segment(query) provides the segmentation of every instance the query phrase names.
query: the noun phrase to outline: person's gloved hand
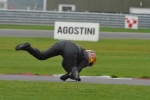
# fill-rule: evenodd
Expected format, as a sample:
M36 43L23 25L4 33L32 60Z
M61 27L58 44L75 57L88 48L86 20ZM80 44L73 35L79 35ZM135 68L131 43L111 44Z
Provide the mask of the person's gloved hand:
M78 71L77 67L73 67L72 71L69 73L69 78L73 80L80 81L81 81L79 72Z
M68 73L67 73L63 75L59 78L64 81L69 78L73 80L80 81L82 80L80 78L76 80L75 78L74 80L74 77L69 75Z
M79 80L75 80L77 81L81 81L81 78L77 79Z
M60 79L64 81L69 78L73 80L80 81L81 81L79 72L77 68L78 67L73 67L71 72L70 73L66 73L66 74L61 76Z
M81 81L81 78L75 79L72 77L70 77L70 79L78 81Z
M67 72L66 74L61 76L60 79L64 81L69 78L70 78L69 74Z

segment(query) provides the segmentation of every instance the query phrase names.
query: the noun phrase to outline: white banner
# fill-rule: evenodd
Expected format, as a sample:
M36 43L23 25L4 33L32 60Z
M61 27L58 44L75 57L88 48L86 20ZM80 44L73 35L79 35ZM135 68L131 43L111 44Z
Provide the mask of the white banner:
M130 7L130 13L133 14L150 14L150 8L140 8Z
M136 16L125 16L125 28L130 29L138 29L138 17Z
M99 39L99 23L83 23L79 22L81 23L77 22L55 22L54 38L55 39L70 40L88 41L98 41Z

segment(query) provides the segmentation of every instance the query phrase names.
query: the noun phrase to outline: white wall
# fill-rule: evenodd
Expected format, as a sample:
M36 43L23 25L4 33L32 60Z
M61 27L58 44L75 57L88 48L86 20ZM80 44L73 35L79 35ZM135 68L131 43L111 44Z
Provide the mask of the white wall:
M7 9L7 0L0 0L0 9Z

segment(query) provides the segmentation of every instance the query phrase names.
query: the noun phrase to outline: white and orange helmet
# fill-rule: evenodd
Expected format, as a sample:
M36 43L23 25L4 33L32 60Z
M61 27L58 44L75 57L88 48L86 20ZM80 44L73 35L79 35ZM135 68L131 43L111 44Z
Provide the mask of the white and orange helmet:
M89 61L88 66L93 66L96 62L96 53L94 51L90 50L86 50L88 54L89 58Z

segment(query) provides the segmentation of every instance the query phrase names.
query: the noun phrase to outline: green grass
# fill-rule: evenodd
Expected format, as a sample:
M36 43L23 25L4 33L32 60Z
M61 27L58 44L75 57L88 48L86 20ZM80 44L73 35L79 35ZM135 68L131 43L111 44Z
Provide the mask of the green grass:
M54 30L54 26L46 26L42 25L44 26L40 25L0 25L0 29L25 29L40 30ZM114 28L102 27L101 26L100 31L105 32L128 32L143 33L150 33L150 29L142 29L134 30L130 29L118 28Z
M0 81L0 100L71 100L69 99L74 100L150 100L150 96L149 95L150 91L150 87L146 86L141 86L123 85L114 85L94 84L82 83L74 82L76 83L70 82L35 82L29 81L31 82L23 81Z
M0 100L68 100L72 99L73 100L150 100L150 95L149 97L150 90L150 86L141 86L123 85L101 84L93 84L73 82L43 82L21 81L4 81L0 80ZM149 40L125 39L124 40L118 39L101 39L97 42L84 42L74 41L86 49L93 49L97 54L97 63L91 68L87 68L82 70L81 75L107 75L121 77L137 77L135 78L143 77L147 78L150 77L150 72L149 74L150 66L150 45L149 47L150 42ZM36 59L30 55L26 52L22 51L15 51L14 49L17 44L25 42L30 42L33 47L37 47L41 50L44 50L57 41L53 39L49 38L33 38L11 37L0 37L0 74L21 73L46 74L55 74L66 73L61 66L61 62L62 58L60 56L49 59L44 61L40 61ZM53 30L53 27L49 26L28 26L6 25L0 25L0 29L20 29L49 30ZM125 29L105 28L101 28L100 31L110 31L117 32L122 31L129 32L127 31L138 32L145 32L149 33L150 31L149 29L129 30Z
M145 77L150 77L150 72L149 74L150 66L150 45L149 47L150 42L149 40L123 39L125 40L117 39L101 39L97 42L87 42L73 41L76 43L80 45L84 48L87 49L91 49L95 51L97 55L97 62L93 67L89 68L85 68L81 73L81 75L90 75L95 76L104 75L108 75L110 76L115 75L118 77L132 77L136 78ZM57 41L51 38L31 38L11 37L0 37L0 44L1 42L0 49L0 70L1 68L0 73L4 73L8 74L13 73L23 73L44 74L61 74L65 73L65 72L61 65L62 58L60 56L51 58L44 61L40 61L36 59L24 51L15 51L15 49L14 49L17 44L26 42L30 42L32 46L38 48L42 51L42 50L46 50L48 48Z

